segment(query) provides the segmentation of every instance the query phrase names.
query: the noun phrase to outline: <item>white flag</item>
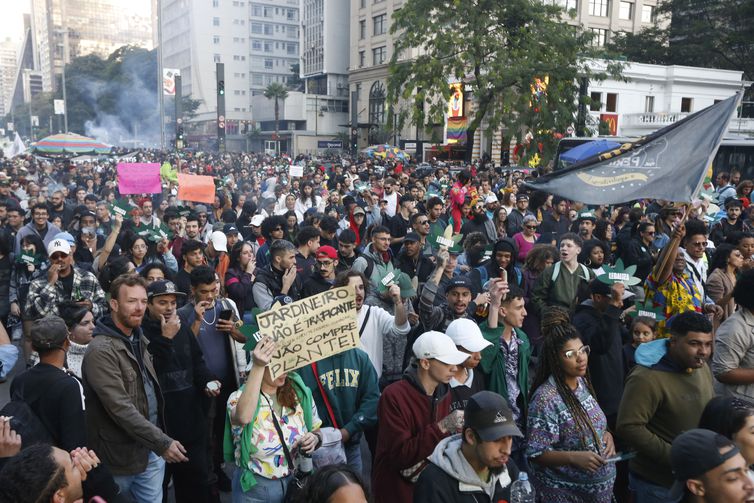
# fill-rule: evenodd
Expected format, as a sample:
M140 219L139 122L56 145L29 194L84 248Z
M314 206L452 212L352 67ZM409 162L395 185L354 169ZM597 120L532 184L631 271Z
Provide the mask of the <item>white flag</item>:
M12 144L8 148L4 149L4 156L9 159L22 154L26 151L26 147L20 137L16 131L14 140Z

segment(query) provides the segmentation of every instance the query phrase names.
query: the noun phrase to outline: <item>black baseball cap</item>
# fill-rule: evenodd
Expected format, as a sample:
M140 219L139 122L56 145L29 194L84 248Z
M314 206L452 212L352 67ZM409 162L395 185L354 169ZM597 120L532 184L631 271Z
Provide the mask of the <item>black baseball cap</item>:
M675 479L670 495L673 501L677 501L684 496L687 479L694 479L719 466L739 453L739 450L731 440L724 436L710 430L702 429L691 429L677 436L672 442L670 457L672 472ZM725 452L721 454L721 449L727 449Z
M172 281L166 280L159 280L151 283L147 288L148 300L150 300L157 296L168 295L173 295L181 297L186 297L185 293L178 290L176 286Z
M420 242L421 240L420 236L415 232L408 232L404 238L404 242L412 242L410 241L416 242Z
M445 289L446 293L455 288L466 288L473 291L472 284L469 278L465 276L458 276L451 279L451 281L447 285Z
M239 234L239 231L237 227L233 224L229 223L230 224L225 224L223 228L223 233L227 235L238 234Z
M472 396L468 401L464 411L464 427L472 428L482 440L487 442L499 440L504 437L524 437L515 423L512 412L506 400L499 394L489 391L480 391Z

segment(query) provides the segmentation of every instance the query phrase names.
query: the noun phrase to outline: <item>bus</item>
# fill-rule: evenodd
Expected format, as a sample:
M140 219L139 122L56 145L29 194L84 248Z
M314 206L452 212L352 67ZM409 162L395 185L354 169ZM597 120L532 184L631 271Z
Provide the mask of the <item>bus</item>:
M719 171L730 172L737 169L741 174L741 179L754 179L754 138L740 137L729 137L723 139L712 164L714 173L713 178ZM605 140L623 143L635 141L636 138L601 136L597 137L584 137L564 138L559 143L554 162L554 169L559 170L569 165L560 159L561 155L575 147L591 141L600 140Z

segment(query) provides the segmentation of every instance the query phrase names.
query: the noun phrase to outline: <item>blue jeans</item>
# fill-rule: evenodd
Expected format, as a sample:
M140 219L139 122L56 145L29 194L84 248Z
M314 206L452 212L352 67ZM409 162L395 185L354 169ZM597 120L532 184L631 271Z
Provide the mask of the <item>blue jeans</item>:
M360 474L362 473L363 465L362 461L361 448L361 442L356 442L349 445L345 445L344 448L348 465L355 471Z
M144 472L135 475L117 476L113 477L122 494L130 494L137 503L150 503L161 502L163 497L163 491L162 486L165 468L165 462L163 458L150 451L147 467Z
M676 500L670 497L670 489L663 486L659 486L640 477L629 471L629 489L634 493L634 503L675 503Z
M236 468L232 481L232 503L282 503L284 498L287 486L292 478L292 474L282 479L269 479L255 474L256 484L245 493L241 487L240 478L242 470Z

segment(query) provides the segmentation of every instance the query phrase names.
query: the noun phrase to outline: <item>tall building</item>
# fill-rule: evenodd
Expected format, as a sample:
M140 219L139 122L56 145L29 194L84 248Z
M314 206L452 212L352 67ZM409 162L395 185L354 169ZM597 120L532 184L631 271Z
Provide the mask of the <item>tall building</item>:
M183 94L201 101L189 135L189 141L203 144L216 134L217 81L215 73L216 63L223 63L225 74L226 125L228 134L227 145L230 150L234 144L245 140L238 135L244 128L239 125L252 120L251 96L264 94L264 89L272 82L287 84L293 77L292 66L299 63L300 37L300 17L299 0L256 1L238 0L209 0L198 2L186 0L161 0L162 54L163 67L180 70Z
M106 57L122 45L133 45L149 49L153 49L153 0L132 0L127 3L116 0L32 0L32 36L36 53L35 60L42 74L44 91L56 90L58 77L62 72L62 65L77 57L92 54Z
M16 71L17 56L16 49L16 42L9 38L0 41L0 117L4 116L10 112L12 99L14 79Z
M358 101L359 146L363 146L381 139L378 135L380 128L384 127L387 116L386 98L388 73L388 64L393 53L395 35L389 34L393 13L404 5L404 0L351 0L351 34L349 79L351 91L357 91ZM622 31L635 33L656 22L656 0L542 0L551 3L555 3L575 13L575 18L564 21L578 24L594 32L593 45L603 46L613 34ZM424 132L408 127L393 136L389 141L407 140L406 150L420 149ZM488 151L492 141L489 137L480 141ZM415 57L419 51L415 49L402 57L409 58ZM480 130L478 135L485 135L484 131Z

